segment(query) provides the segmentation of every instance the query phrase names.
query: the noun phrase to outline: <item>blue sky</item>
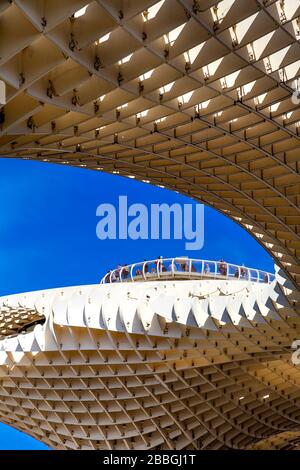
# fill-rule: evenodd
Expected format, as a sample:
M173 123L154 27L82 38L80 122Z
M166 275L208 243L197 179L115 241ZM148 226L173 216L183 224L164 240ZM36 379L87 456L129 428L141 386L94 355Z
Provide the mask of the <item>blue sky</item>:
M267 253L248 233L226 217L211 208L205 207L205 239L203 248L199 251L185 252L185 240L110 240L100 241L96 236L96 225L99 220L96 216L96 207L103 202L118 205L118 196L123 195L128 196L128 203L142 203L148 206L152 203L188 203L192 200L171 191L119 176L59 165L37 162L0 159L0 295L63 286L97 283L102 276L108 269L117 265L150 259L154 259L159 255L166 257L187 255L191 257L218 260L222 258L229 262L248 265L273 272L273 261ZM4 425L0 425L0 449L40 449L46 447L27 436Z

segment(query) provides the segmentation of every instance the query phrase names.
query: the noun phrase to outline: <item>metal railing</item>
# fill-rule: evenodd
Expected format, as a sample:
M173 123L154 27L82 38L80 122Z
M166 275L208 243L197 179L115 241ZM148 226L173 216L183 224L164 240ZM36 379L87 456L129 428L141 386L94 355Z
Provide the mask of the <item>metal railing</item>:
M183 279L224 279L247 280L254 282L270 283L274 280L275 275L265 271L229 263L222 261L217 261L193 259L185 257L177 257L175 258L161 258L154 260L147 260L120 267L110 271L101 279L100 283L128 282L178 278Z

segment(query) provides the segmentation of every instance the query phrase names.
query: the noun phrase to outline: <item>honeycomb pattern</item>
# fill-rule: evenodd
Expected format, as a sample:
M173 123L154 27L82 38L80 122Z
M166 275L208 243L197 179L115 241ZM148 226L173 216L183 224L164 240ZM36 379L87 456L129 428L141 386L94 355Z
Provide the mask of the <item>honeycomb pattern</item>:
M6 336L16 335L23 331L35 326L35 324L44 322L44 315L40 313L33 309L22 308L20 305L13 307L2 305L0 315L0 339Z
M59 163L122 175L176 190L220 210L253 234L297 284L300 277L299 254L299 122L300 18L300 4L299 0L168 0L64 0L25 0L5 1L0 1L0 78L6 85L6 101L0 111L0 156Z
M300 322L298 305L299 295L280 269L271 285L241 280L161 281L74 287L10 296L0 299L1 310L6 307L34 310L45 316L45 322L27 333L3 338L0 342L0 420L31 435L55 449L196 449L297 448L300 434L300 368L291 362L292 342L299 338Z

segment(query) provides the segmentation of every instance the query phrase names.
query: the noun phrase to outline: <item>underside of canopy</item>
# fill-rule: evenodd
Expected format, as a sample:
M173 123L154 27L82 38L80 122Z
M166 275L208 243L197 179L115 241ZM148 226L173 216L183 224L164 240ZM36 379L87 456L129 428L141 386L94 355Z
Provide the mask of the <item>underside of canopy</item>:
M121 175L175 190L203 202L227 215L249 231L271 254L288 275L298 283L300 278L299 207L299 129L300 115L298 94L300 65L300 0L226 0L219 2L212 0L93 0L16 0L12 2L0 0L0 78L6 87L6 101L0 110L0 155L4 157L38 160L87 168Z

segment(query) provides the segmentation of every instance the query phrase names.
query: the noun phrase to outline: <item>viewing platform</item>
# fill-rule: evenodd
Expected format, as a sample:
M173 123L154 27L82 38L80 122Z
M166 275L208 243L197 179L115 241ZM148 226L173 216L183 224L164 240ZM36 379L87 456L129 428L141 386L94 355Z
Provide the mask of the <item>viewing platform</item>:
M120 282L149 281L155 280L186 279L219 279L242 280L248 280L252 282L271 283L276 276L272 273L257 269L228 263L222 260L218 261L195 259L184 257L177 257L175 258L159 258L155 260L148 260L118 267L110 271L101 279L100 284Z

